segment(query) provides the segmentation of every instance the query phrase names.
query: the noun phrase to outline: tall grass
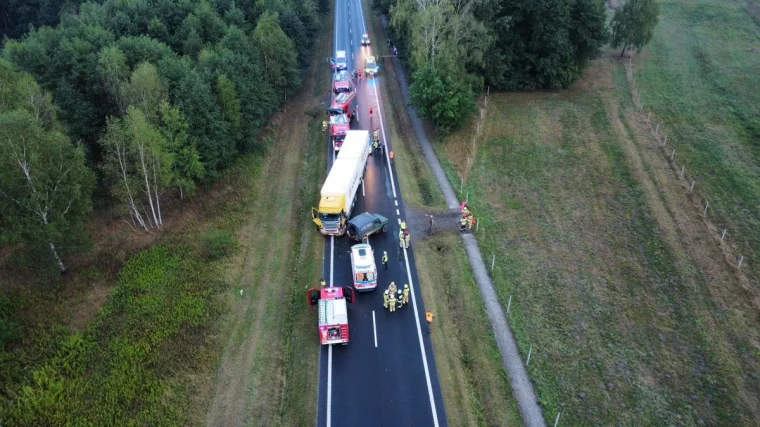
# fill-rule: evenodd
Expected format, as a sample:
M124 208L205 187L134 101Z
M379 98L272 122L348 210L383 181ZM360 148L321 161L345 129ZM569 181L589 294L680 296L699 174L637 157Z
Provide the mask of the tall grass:
M193 372L205 358L203 343L207 324L218 316L220 307L215 296L224 285L214 278L214 269L200 261L186 246L158 246L142 252L124 265L111 299L84 333L75 333L64 338L55 354L32 373L32 381L25 386L2 414L4 425L126 425L133 424L154 425L181 424L187 421L189 391L181 383L181 373ZM197 345L186 345L189 340Z

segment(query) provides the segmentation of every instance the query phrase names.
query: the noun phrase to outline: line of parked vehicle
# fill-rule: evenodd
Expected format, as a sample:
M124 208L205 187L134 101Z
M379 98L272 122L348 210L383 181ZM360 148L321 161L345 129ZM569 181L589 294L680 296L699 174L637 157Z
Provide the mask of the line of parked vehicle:
M346 51L337 51L335 59L331 59L331 65L334 69L332 101L328 110L331 144L337 155L320 192L320 201L317 208L312 208L312 217L318 231L324 235L337 237L347 234L352 239L361 243L352 246L350 253L353 281L352 286L336 287L331 283L329 287L322 280L322 287L309 289L308 298L310 305L319 305L319 336L322 344L348 344L349 336L346 303L353 303L355 291L373 291L378 285L378 275L374 252L367 239L374 233L388 231L389 220L384 216L367 212L355 216L349 220L356 203L357 194L365 173L368 159L374 143L368 130L350 130L350 123L357 117L356 90L353 79L348 75ZM365 74L373 76L377 73L377 65L374 56L367 56L365 62ZM370 39L365 33L362 37L362 46L370 46Z

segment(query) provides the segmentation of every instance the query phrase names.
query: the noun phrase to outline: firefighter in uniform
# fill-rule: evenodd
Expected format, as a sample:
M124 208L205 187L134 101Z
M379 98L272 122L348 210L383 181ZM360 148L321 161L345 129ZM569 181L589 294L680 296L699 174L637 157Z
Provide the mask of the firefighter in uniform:
M403 220L400 224L401 230L406 230L407 226L406 222L404 221Z
M326 132L328 127L328 122L323 120L322 125L322 132Z
M387 270L388 266L388 256L386 251L384 251L383 254L382 259L382 263L384 266L385 270Z
M326 285L326 281L322 278L320 282L320 286L323 287L327 286Z
M400 248L404 248L405 237L403 229L399 231L399 246Z
M396 306L397 300L395 292L390 294L389 303L389 308L390 312L394 312L396 310Z
M471 211L467 217L467 227L468 231L471 231L472 227L473 217Z
M408 248L409 248L410 244L410 238L411 236L409 231L407 230L405 230L404 237L405 243L405 247Z
M467 224L467 220L466 216L463 216L460 221L461 229L460 231L465 231L466 226Z
M403 294L403 300L402 298L403 304L408 304L409 302L409 291L410 293L409 285L407 284L404 285Z
M388 308L389 300L389 291L387 290L385 290L383 296L384 304L384 308Z

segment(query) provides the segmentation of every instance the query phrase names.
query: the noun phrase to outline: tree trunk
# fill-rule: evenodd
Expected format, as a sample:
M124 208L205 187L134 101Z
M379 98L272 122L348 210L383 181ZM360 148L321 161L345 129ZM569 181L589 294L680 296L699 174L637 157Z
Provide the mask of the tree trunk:
M61 274L66 274L67 270L65 266L57 253L57 251L52 241L49 242L49 243L52 254L60 270Z
M623 49L621 53L621 56L620 57L622 58L626 50L627 46L628 45L624 45Z

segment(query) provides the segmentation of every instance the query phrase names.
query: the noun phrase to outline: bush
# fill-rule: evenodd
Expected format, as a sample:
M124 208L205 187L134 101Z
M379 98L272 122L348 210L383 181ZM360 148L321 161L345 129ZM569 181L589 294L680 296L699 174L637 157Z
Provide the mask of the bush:
M422 116L432 119L437 128L442 134L446 134L465 123L475 109L474 95L470 87L448 75L441 77L440 72L429 67L425 67L413 72L413 82L409 89L412 102Z
M203 237L204 254L207 259L212 260L217 260L227 256L232 253L237 246L237 242L236 240L229 231L213 229L206 233Z

